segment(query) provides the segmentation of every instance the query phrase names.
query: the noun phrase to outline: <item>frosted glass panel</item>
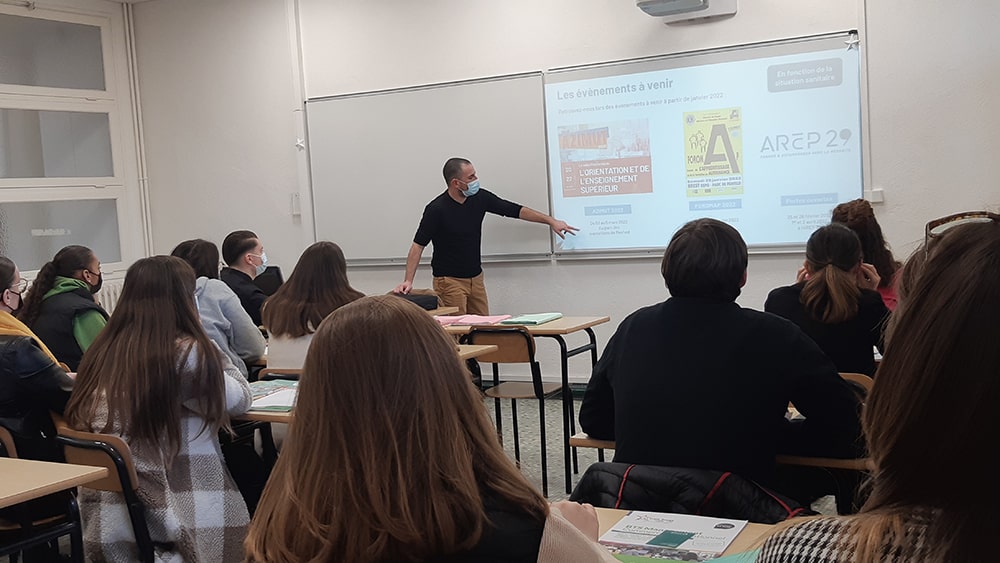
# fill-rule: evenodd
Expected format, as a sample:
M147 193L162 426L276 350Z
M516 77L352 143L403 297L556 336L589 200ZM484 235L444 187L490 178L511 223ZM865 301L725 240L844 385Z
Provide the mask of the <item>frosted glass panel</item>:
M45 87L104 90L105 82L100 27L4 14L0 14L0 83Z
M108 263L121 261L121 251L116 200L112 199L30 202L0 202L0 255L9 257L23 270L36 270L51 259L60 248L71 244L80 244L92 249L100 261Z
M0 178L110 177L114 175L108 114L103 113L9 109L0 109Z

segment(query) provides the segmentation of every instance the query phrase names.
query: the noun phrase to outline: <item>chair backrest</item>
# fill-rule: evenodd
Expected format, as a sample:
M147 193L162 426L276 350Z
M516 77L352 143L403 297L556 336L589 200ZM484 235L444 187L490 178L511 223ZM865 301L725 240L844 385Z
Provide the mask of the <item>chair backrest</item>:
M302 368L264 368L258 372L257 376L259 381L266 381L278 379L299 380L302 372Z
M863 402L871 392L874 383L872 378L864 374L847 372L843 372L839 375L857 390L859 397Z
M534 339L525 327L515 326L509 327L473 327L465 339L469 344L478 345L496 345L499 350L476 357L479 361L489 363L535 363L535 352Z
M267 266L264 272L254 278L254 284L269 296L273 295L284 282L283 276L279 266Z
M89 466L104 467L108 469L108 476L99 480L88 483L84 487L98 490L119 492L134 491L138 486L138 480L131 451L127 443L118 436L75 430L69 427L65 420L60 416L53 414L52 417L58 434L56 440L62 445L65 459L68 463Z
M14 458L18 457L15 444L12 435L7 428L0 426L0 445L4 451L0 452L3 457Z

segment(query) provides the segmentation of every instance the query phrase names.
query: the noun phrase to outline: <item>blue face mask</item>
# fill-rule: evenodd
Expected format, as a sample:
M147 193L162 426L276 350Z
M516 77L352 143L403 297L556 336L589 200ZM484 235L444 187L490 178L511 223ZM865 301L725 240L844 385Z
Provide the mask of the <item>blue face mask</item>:
M267 267L267 263L268 263L266 254L267 253L263 252L259 255L255 255L251 254L252 256L256 256L260 258L261 264L255 266L255 275L258 276L264 273Z
M467 189L462 192L463 196L468 197L474 196L478 192L480 188L480 181L477 179L470 183L466 183Z

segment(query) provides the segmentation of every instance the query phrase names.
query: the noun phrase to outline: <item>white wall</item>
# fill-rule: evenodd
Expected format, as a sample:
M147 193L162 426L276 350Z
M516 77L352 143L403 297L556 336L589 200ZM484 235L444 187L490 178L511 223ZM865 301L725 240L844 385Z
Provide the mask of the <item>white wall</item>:
M134 8L137 53L149 183L153 247L155 253L169 253L176 244L189 238L204 238L220 244L227 233L241 228L258 232L272 261L293 265L300 250L312 242L312 227L304 228L301 220L290 213L290 195L297 192L295 111L300 107L294 83L292 58L285 5L282 0L170 0L139 3Z
M921 239L924 221L957 210L1000 206L1000 188L990 172L1000 112L987 102L1000 97L1000 39L986 26L1000 15L1000 6L984 0L956 9L947 4L881 0L869 2L866 17L858 2L811 0L744 0L735 19L695 26L667 27L640 12L630 0L509 0L502 2L443 0L372 2L365 0L299 0L305 96L317 96L487 76L866 27L873 185L885 189L885 203L876 210L891 242L902 257ZM218 239L233 227L249 227L263 234L271 258L290 270L301 248L311 240L311 229L287 216L287 194L295 189L298 160L290 148L296 126L295 71L291 67L296 44L280 0L154 0L135 6L141 86L153 204L153 227L157 251L165 251L182 238L198 235ZM611 314L613 322L597 331L603 341L628 312L665 297L657 259L486 265L492 310L515 312L559 310L567 314ZM769 289L791 282L802 256L752 256L748 284L739 302L760 308ZM402 267L351 270L352 283L367 293L385 292L402 279ZM419 273L416 285L430 287L429 267ZM378 236L378 210L372 210L372 236ZM570 369L585 378L588 369L582 361ZM389 166L381 174L406 175ZM400 239L401 254L410 241Z

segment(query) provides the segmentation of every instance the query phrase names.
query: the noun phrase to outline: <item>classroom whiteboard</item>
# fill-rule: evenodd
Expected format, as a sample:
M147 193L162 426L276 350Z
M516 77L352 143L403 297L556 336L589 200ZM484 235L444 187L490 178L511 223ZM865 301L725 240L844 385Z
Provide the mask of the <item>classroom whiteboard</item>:
M341 246L351 264L404 262L425 205L447 189L441 170L448 157L468 158L476 168L483 187L506 199L549 214L542 73L527 74L307 100L306 115L316 234L318 240L332 240ZM552 236L547 226L487 214L483 229L483 258L545 256L551 254Z

